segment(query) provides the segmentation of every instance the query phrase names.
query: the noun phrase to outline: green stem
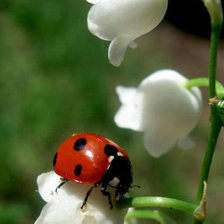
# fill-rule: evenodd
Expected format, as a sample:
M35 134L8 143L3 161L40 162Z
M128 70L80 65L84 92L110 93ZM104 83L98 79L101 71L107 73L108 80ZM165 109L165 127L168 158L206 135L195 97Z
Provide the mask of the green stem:
M199 189L198 187L197 204L199 205L202 198L204 186L204 181L206 181L207 182L209 174L211 164L213 156L217 141L221 128L220 120L218 119L217 118L215 114L215 118L213 115L212 117L210 130L208 142L202 166L200 180Z
M161 197L134 197L132 198L124 198L118 201L117 203L117 207L121 209L123 208L136 207L134 208L143 207L160 207L174 209L181 211L182 211L193 214L193 213L197 207L196 205L191 203L180 200L175 199L171 198Z
M191 90L191 88L196 87L209 87L209 79L204 77L205 78L196 78L189 80L186 82L185 87L189 90ZM222 99L224 96L224 88L222 84L220 82L216 81L216 93L219 99Z
M208 182L208 178L211 165L217 141L221 128L221 123L218 117L217 118L218 115L216 109L214 106L213 104L211 110L213 111L211 117L211 123L209 137L207 146L202 166L200 180L198 188L197 201L196 200L197 205L199 205L202 198L204 187L204 181ZM203 223L203 220L197 220L197 218L196 217L194 223L200 224ZM217 115L214 115L215 112Z
M222 28L222 25L215 25L213 24L211 28L212 30L211 37L210 54L209 74L209 96L210 98L214 98L216 95L216 71L217 57L217 53L218 45Z
M211 104L210 109L210 128L208 142L202 166L200 180L198 188L197 201L196 200L197 205L199 205L202 198L204 187L204 181L208 182L208 178L211 165L217 141L221 128L221 123L216 106L217 105ZM212 24L211 44L210 49L210 54L209 75L209 97L213 99L216 95L216 72L217 54L218 44L222 27L222 25L220 25ZM203 220L198 220L197 217L194 217L194 223L197 224L201 224L205 221Z
M157 221L162 224L175 224L175 222L169 217L163 213L156 210L155 211L149 210L133 210L135 211L128 212L126 216L125 215L125 220L135 219L144 218L149 218Z

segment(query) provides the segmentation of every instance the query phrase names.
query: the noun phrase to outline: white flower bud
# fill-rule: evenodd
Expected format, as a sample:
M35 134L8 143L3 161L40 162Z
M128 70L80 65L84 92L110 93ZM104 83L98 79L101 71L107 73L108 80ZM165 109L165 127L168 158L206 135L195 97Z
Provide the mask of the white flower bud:
M126 49L128 46L132 47L136 47L135 39L144 34L150 31L154 28L160 23L164 16L167 8L168 0L88 0L90 3L97 3L92 6L89 12L87 21L89 30L95 35L101 39L111 41L111 43L109 47L108 56L111 64L115 66L119 66L123 60Z
M188 135L198 122L200 114L202 101L200 90L196 87L189 91L184 86L187 80L185 77L173 70L163 70L156 72L144 79L141 83L138 88L126 87L117 87L116 90L122 105L116 114L114 119L116 124L120 127L144 132L144 143L151 156L158 157L167 152L177 144L180 148L185 149L193 147L193 143Z

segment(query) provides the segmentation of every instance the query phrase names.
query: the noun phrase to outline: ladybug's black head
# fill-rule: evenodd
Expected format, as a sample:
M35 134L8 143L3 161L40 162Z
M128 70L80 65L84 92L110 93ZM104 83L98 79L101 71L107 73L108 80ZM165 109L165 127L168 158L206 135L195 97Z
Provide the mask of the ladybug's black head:
M109 186L111 187L116 188L115 198L119 198L123 197L124 194L128 192L128 191L131 186L133 180L132 175L132 171L131 164L128 158L121 156L115 155L117 156L113 156L112 160L101 182L102 184L101 190L104 195L106 193L104 192L108 185Z

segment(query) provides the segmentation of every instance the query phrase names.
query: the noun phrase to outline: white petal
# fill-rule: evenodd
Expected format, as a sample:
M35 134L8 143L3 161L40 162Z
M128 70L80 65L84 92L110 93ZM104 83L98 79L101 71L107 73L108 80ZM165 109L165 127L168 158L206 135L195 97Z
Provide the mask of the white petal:
M77 205L76 201L73 202L75 203L70 203L70 201L64 200L54 200L45 205L41 213L39 218L36 220L35 224L57 224L61 223L68 224L72 223L76 224L80 224L81 222L82 221L76 218L81 218L76 215ZM72 212L73 210L73 214Z
M149 154L157 158L166 153L175 146L177 140L175 136L171 134L169 135L166 133L162 133L161 130L154 130L150 132L146 132L144 135L144 144Z
M38 176L37 181L38 186L38 190L42 198L47 202L48 202L53 198L56 193L55 191L56 187L60 184L60 176L58 176L55 172L51 171L50 172L44 173Z
M140 131L145 131L142 127L142 94L137 93L135 88L127 88L119 86L119 87L115 88L119 96L120 100L123 104L119 109L115 115L114 120L116 124L120 127L125 128L129 128L133 130Z
M111 64L115 66L120 66L120 65L123 60L125 52L130 42L126 40L121 37L116 37L111 41L108 52L108 57Z
M183 138L179 139L177 144L179 148L184 150L186 149L190 149L194 147L195 146L195 142L193 141L192 140L189 136L184 136Z
M126 103L130 103L134 101L132 100L136 97L137 91L137 89L133 87L129 87L117 86L116 89L116 93L118 94L119 100L122 101L120 102L124 104Z

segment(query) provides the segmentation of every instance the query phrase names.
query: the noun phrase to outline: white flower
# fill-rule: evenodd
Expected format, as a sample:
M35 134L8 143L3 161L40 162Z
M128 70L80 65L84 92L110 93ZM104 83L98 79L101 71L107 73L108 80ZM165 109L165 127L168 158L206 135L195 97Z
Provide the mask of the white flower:
M86 194L89 189L91 185L87 184L80 184L70 181L66 183L59 189L57 193L55 191L56 187L61 183L60 177L52 171L51 172L45 173L38 176L37 180L38 186L38 190L41 196L47 203L42 210L40 215L34 224L101 224L124 224L124 217L127 212L127 209L119 210L114 209L110 209L107 198L101 194L100 189L94 189L89 198L86 206L82 209L80 208L82 204Z
M122 62L127 46L136 47L135 39L144 34L150 31L154 28L160 23L164 16L167 8L168 0L86 0L89 2L95 4L91 8L88 14L88 27L91 32L98 37L104 40L111 41L108 52L108 56L111 64L115 66L119 66Z
M120 86L116 88L120 100L122 104L115 116L115 122L119 127L132 129L132 130L145 132L144 135L144 144L150 154L155 157L158 157L167 152L177 144L180 148L185 149L193 147L193 141L187 136L196 125L199 119L201 109L202 99L200 90L196 87L192 88L191 91L187 90L184 86L187 80L186 78L177 72L172 70L162 70L154 73L149 76L142 81L138 88L128 87L122 87Z

